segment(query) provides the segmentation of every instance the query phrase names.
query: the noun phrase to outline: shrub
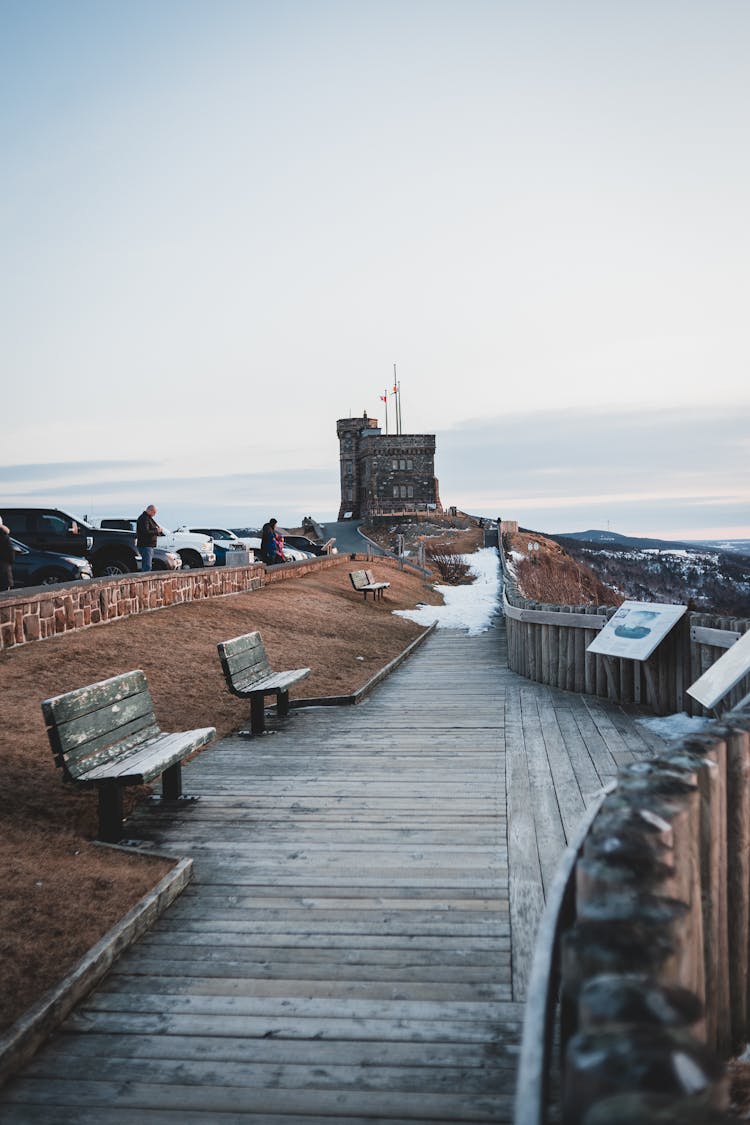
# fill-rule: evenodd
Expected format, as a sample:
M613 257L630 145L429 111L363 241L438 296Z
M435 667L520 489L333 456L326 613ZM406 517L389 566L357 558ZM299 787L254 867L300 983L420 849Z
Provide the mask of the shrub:
M437 571L443 581L449 585L469 584L472 580L469 565L460 554L436 550L428 547L426 551L427 560Z

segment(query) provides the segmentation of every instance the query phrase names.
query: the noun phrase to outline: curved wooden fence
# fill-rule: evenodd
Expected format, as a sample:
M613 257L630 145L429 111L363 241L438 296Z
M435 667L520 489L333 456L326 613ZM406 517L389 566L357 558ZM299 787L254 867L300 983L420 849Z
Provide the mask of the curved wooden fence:
M654 760L635 763L620 770L616 785L605 794L563 859L538 934L527 1004L515 1110L516 1125L538 1125L562 1118L564 1125L616 1122L723 1122L729 1096L722 1060L743 1047L750 1036L750 710L731 712L707 734L688 740ZM556 1069L561 1079L551 1112L546 1078ZM553 1066L552 1041L560 1044L559 1067Z
M499 528L503 577L503 607L506 623L509 668L529 679L566 690L603 697L624 704L635 704L649 708L659 715L683 711L691 715L704 715L704 710L686 691L750 626L749 620L688 612L672 630L646 662L589 653L586 649L616 610L615 606L566 606L538 603L523 596L508 565L504 537L510 531L517 531L517 525L502 521ZM750 678L748 674L727 695L723 706L733 708L750 692Z

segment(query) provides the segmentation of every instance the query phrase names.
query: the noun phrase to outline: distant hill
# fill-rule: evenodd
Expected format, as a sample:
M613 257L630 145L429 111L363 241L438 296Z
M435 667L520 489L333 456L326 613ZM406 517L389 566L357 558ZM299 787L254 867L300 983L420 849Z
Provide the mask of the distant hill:
M690 605L696 609L745 617L750 616L750 540L692 542L625 536L616 532L590 529L586 531L547 536L575 559L591 568L601 581L625 597L640 601L664 601Z
M549 536L557 541L566 539L595 544L599 546L614 545L620 547L645 550L651 549L668 550L711 550L723 552L728 551L750 555L750 539L699 540L683 541L626 536L616 532L591 529L586 531L567 533L555 533Z

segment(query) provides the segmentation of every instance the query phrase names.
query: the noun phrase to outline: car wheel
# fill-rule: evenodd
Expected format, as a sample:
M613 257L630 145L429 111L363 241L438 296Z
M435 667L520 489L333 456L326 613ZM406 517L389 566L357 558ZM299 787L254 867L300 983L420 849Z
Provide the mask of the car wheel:
M42 572L36 576L35 584L40 585L51 585L60 583L70 579L70 576L61 571L50 570Z
M182 561L182 569L197 569L203 567L203 561L201 557L197 552L190 550L184 550L178 552Z
M127 563L119 559L111 559L99 565L96 572L98 576L107 577L118 577L130 572Z

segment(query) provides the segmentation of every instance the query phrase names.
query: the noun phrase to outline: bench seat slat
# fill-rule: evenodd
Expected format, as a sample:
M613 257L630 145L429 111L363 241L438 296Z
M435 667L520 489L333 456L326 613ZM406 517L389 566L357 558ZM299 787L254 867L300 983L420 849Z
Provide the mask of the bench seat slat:
M127 785L147 783L157 777L166 769L185 758L192 751L205 745L215 737L215 728L208 727L177 733L159 733L139 748L121 758L97 766L81 775L78 779L82 784L94 784L106 780L114 780Z
M48 725L63 723L125 699L129 696L149 691L145 675L142 670L137 669L82 688L47 699L41 704L44 717Z
M245 673L249 676L254 675L261 676L271 674L272 670L267 659L255 659L249 660L241 654L235 654L234 656L222 658L233 675L241 675Z
M76 752L56 755L57 760L69 778L75 781L96 767L103 766L133 752L146 743L162 733L155 720L146 726L138 725L124 727L116 738L112 735L107 742L92 748L82 749Z
M68 720L55 724L56 737L60 752L66 755L86 754L119 738L122 731L147 727L156 723L151 697L147 691L124 698L120 701Z
M307 668L293 670L271 674L260 679L250 679L234 678L233 687L236 692L243 695L258 692L270 693L284 690L309 676L311 670Z

